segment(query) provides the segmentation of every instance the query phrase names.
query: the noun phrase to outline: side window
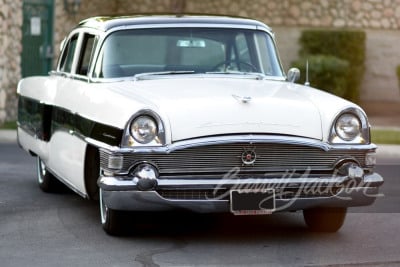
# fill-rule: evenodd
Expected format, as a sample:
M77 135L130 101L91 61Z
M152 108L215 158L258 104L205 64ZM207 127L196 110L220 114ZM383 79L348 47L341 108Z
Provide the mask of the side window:
M72 69L72 67L75 51L77 44L78 38L78 34L75 34L69 41L63 52L62 59L60 64L60 68L59 70L63 72L66 72L70 73Z
M95 45L95 39L96 41L95 35L89 34L85 34L83 38L81 52L78 64L77 74L86 76L88 73L90 62L94 51Z

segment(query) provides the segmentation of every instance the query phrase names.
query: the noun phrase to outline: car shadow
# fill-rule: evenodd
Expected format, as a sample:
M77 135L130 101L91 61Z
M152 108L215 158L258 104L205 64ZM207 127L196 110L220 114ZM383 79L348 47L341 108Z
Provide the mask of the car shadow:
M253 240L259 238L265 239L266 236L272 237L274 236L278 237L284 235L302 235L310 233L303 220L301 213L279 213L270 215L258 216L235 216L229 213L223 214L201 214L185 211L172 211L168 212L126 212L121 216L122 222L120 235L128 237L163 237L186 238L190 237L198 239L210 238L215 239L243 239L250 238Z

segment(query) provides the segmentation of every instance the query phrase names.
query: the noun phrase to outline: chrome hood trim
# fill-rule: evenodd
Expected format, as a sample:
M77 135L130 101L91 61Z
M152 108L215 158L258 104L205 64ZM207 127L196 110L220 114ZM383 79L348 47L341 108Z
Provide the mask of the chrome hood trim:
M336 150L351 150L358 151L362 150L375 151L377 147L375 144L359 145L334 145L323 142L319 140L293 136L271 135L260 135L249 134L245 135L229 135L206 137L185 140L161 147L140 147L136 148L130 147L123 147L123 148L112 146L102 143L90 138L86 138L85 141L97 147L104 149L113 153L135 153L140 152L169 153L178 150L187 148L204 146L209 145L236 143L244 142L252 144L253 143L269 143L280 144L301 145L319 148L325 151Z

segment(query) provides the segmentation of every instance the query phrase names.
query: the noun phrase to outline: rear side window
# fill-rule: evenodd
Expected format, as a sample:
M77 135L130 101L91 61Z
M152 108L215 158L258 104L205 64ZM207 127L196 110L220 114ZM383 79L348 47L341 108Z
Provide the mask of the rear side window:
M82 43L82 47L77 70L77 74L86 76L88 73L89 68L91 60L93 55L95 45L95 35L89 34L84 34L83 40Z
M64 50L60 64L60 68L58 69L62 72L65 72L70 73L72 69L72 67L75 51L77 44L78 38L78 34L77 34L72 37L71 38L67 44Z

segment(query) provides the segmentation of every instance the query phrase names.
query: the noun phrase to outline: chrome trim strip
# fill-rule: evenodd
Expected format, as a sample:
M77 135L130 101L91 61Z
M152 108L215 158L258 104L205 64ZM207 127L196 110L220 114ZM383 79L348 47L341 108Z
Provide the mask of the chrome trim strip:
M163 189L167 188L172 189L197 188L197 189L204 188L222 189L227 187L236 186L274 186L274 188L280 188L277 186L282 186L286 188L295 187L293 188L309 185L340 186L352 179L347 176L334 176L336 177L324 178L283 178L261 179L256 178L240 179L233 179L229 178L216 180L206 179L158 179L158 184L157 189ZM97 184L104 190L117 191L127 191L132 190L137 191L136 187L137 183L135 179L129 180L125 180L114 177L109 177L101 176ZM382 177L378 173L373 173L364 176L363 180L359 182L366 184L363 186L374 187L382 185L384 181Z
M154 191L126 191L122 192L110 191L103 191L103 198L108 207L113 209L139 211L150 211L171 210L179 208L199 212L229 212L229 200L219 200L215 199L203 200L173 200L164 198ZM381 196L377 187L359 187L346 190L341 190L337 195L329 197L316 197L288 199L276 199L276 204L280 211L293 211L316 207L341 207L364 206L372 204L376 198Z
M329 144L318 140L300 137L288 136L267 135L243 134L242 135L222 136L204 137L180 141L175 142L175 143L160 147L125 147L121 148L113 146L110 146L101 142L96 141L90 138L84 139L88 142L98 147L109 151L113 153L134 153L138 152L143 153L169 153L178 150L187 148L221 144L244 142L252 144L253 143L269 143L282 144L301 145L313 147L321 149L325 151L336 150L353 150L357 151L366 150L375 151L377 147L375 144L359 145L354 144L344 145L343 144L335 145Z
M194 73L194 74L180 74L179 77L182 77L182 75L186 78L215 78L246 79L256 79L261 81L265 80L278 81L282 81L282 82L286 81L286 76L268 76L266 75L261 78L255 72L254 74L250 73L248 75L229 73L231 74L223 74L201 73ZM150 76L149 77L137 79L137 77L133 76L122 77L112 78L91 78L90 82L97 83L111 83L129 81L135 81L163 79L175 79L179 78L175 75L155 75L151 76L151 74L145 74Z
M224 179L195 179L191 180L185 179L158 179L158 189L169 188L211 188L223 188L226 186L255 185L265 186L274 185L281 185L287 187L295 187L300 185L313 184L340 185L349 179L347 176L338 176L334 178L283 178L261 179L257 178L239 179L232 179L228 178ZM130 188L138 186L136 180L124 180L113 177L101 177L99 180L99 186L105 190L110 190L118 188L123 191L123 187ZM287 186L292 185L294 186Z
M88 198L88 195L84 192L80 191L76 186L67 180L63 178L59 175L54 172L54 171L50 169L46 166L46 167L51 174L62 183L74 192L83 198Z
M114 146L112 146L103 142L97 140L89 137L86 137L80 136L81 139L87 143L94 146L95 147L104 149L112 152L116 152L116 151L120 150L120 147Z
M260 30L264 31L273 36L272 32L267 29L268 28L261 27L257 25L245 24L240 24L218 23L168 23L162 22L164 23L141 24L137 24L122 26L117 26L112 28L107 31L107 33L111 33L117 31L123 30L138 29L146 29L169 28L214 28L243 29L256 30Z

